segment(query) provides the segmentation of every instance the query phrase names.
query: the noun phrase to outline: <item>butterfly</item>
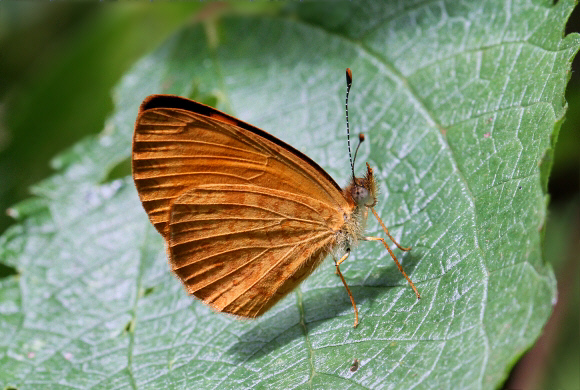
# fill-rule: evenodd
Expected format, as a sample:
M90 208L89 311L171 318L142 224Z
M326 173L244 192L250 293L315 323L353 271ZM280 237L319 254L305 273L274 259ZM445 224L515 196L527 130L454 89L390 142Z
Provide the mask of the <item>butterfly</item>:
M140 106L133 137L132 166L133 177L142 204L151 222L165 240L171 268L184 285L187 291L216 310L244 317L256 317L263 314L310 275L327 255L333 254L336 271L346 289L355 313L354 327L358 325L358 312L354 298L339 268L359 241L380 241L389 253L419 299L419 293L383 238L365 236L364 231L369 211L375 216L388 237L403 251L411 250L396 243L374 208L377 203L377 184L371 167L367 163L365 176L358 178L354 176L354 160L350 157L352 175L350 183L343 190L318 164L296 149L264 131L206 105L175 95L150 95ZM352 72L347 68L346 108L348 145L350 155L350 131L348 125L348 97L352 81Z

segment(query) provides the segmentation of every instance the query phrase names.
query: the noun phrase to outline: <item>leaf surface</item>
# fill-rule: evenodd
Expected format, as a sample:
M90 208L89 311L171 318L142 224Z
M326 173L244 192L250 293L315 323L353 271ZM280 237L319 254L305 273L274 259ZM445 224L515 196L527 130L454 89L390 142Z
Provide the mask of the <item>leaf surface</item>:
M296 388L493 388L499 386L516 360L538 337L556 299L554 274L542 258L541 245L547 198L545 190L554 145L566 106L563 95L579 36L561 36L574 2L497 2L422 2L340 3L324 18L319 4L293 5L277 16L231 16L185 27L153 53L140 61L123 79L114 93L116 108L101 136L83 141L54 160L58 173L33 188L36 197L12 209L21 221L5 233L0 242L0 262L16 268L19 274L0 280L0 381L19 388L54 387ZM312 157L343 186L349 177L343 110L346 66L354 71L350 103L351 128L368 136L360 151L355 169L360 175L367 160L378 176L381 187L378 210L395 239L414 248L408 253L395 252L423 295L419 302L379 243L361 243L342 268L360 309L361 324L354 330L351 303L329 259L307 281L258 320L241 320L215 312L187 295L169 271L164 246L141 207L130 177L107 182L110 170L129 159L133 126L139 103L150 93L172 93L207 102L275 135ZM379 224L370 222L368 234L381 235ZM357 371L350 371L355 357L360 362Z

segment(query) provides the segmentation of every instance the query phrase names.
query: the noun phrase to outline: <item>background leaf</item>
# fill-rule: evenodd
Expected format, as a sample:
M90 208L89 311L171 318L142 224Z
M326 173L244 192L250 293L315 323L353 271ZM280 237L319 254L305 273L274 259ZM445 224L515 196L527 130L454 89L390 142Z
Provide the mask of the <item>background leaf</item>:
M111 89L135 61L156 47L190 16L191 10L202 8L200 4L192 3L178 7L162 4L149 5L132 2L109 7L87 2L54 5L46 3L3 2L0 6L0 45L2 52L0 59L0 206L3 210L29 196L28 188L52 173L48 163L53 156L88 134L95 134L102 130L104 120L113 108ZM3 211L0 215L0 233L8 226L9 218Z
M505 4L491 1L468 6L451 2L339 4L331 17L320 17L320 4L296 5L270 16L207 18L184 28L126 74L115 93L115 110L101 136L87 139L53 160L59 173L34 187L35 198L15 207L11 213L22 220L2 236L0 262L18 269L18 275L1 279L0 376L5 385L34 388L40 385L87 387L277 387L492 388L501 383L514 361L535 341L556 299L554 275L541 257L541 237L545 219L546 185L554 145L565 108L563 95L572 58L578 48L578 35L562 36L563 26L574 4L570 1ZM188 296L168 270L163 242L147 221L129 177L120 178L129 158L132 127L140 100L151 93L173 93L208 102L270 132L308 154L343 185L348 179L348 160L344 139L344 68L353 68L354 82L351 98L352 127L369 135L357 162L359 173L367 160L381 177L380 213L396 238L414 249L408 254L396 252L423 295L419 302L380 246L364 243L342 268L360 307L361 325L353 330L351 303L328 261L311 278L258 321L242 321L214 312ZM355 357L361 362L357 372L349 371ZM369 234L380 234L376 224L370 224Z

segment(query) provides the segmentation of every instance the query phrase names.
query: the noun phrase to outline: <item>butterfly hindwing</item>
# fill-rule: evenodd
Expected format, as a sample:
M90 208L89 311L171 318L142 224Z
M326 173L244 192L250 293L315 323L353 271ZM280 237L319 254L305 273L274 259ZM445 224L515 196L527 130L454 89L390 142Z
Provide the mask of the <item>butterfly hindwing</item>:
M333 244L341 222L333 209L321 202L309 197L252 185L206 184L187 191L173 203L171 211L169 249L173 270L180 278L188 291L218 310L248 317L260 315L291 290L313 271Z

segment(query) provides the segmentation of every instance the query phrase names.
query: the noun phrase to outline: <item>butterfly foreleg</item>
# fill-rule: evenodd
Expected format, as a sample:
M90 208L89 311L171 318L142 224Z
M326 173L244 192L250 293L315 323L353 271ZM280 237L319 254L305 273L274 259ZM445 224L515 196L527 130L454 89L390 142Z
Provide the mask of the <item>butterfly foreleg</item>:
M389 238L400 250L405 251L410 251L412 247L402 247L390 234L388 230L384 224L382 220L378 215L374 208L370 207L373 214Z

